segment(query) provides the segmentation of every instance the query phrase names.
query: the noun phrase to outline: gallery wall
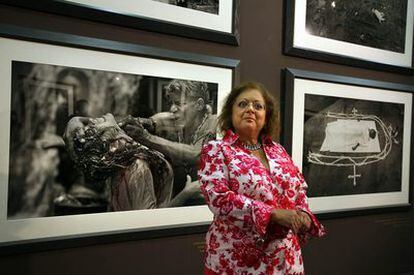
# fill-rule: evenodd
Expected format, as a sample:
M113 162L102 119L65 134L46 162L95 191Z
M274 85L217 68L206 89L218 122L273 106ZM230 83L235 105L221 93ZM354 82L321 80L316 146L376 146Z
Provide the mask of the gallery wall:
M263 0L261 1L242 1L239 10L240 46L235 46L163 34L85 20L8 6L0 4L0 22L30 28L111 40L193 53L216 56L240 60L238 71L238 77L241 82L252 80L262 82L273 94L277 99L284 98L283 69L288 67L325 73L332 73L352 77L414 85L414 76L342 65L283 55L283 1ZM201 274L203 269L202 260L203 232L181 234L176 232L174 236L155 237L148 239L125 239L113 238L101 243L73 244L68 241L66 247L25 252L21 251L1 256L0 263L2 274L171 274ZM412 251L414 244L414 210L390 212L377 211L377 213L356 215L347 217L332 217L322 220L328 231L327 237L312 241L303 248L306 274L414 274L414 265Z

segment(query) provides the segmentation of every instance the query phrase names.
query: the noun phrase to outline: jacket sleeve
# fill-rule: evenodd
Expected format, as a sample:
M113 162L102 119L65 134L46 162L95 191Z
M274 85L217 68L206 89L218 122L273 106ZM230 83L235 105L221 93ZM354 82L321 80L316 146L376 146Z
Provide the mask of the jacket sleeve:
M296 200L296 205L297 209L306 213L310 217L311 221L311 226L308 230L299 234L300 240L303 244L313 237L321 237L326 234L325 228L323 226L314 215L309 208L308 201L306 194L307 188L307 184L300 172L298 172L298 176L300 179L300 188Z
M320 237L326 234L325 228L321 224L312 212L309 207L307 195L306 196L308 186L302 174L286 151L283 148L285 156L289 159L292 173L291 176L291 181L292 186L296 186L297 192L295 202L295 206L297 210L305 212L309 216L311 220L311 225L308 231L300 232L299 235L300 242L303 244L313 237Z
M255 231L262 236L265 235L273 208L271 205L250 198L232 191L229 186L229 173L222 150L222 142L215 140L204 145L201 154L200 166L198 173L199 179L202 185L201 188L209 207L215 216L225 215L232 219L240 220L252 224Z

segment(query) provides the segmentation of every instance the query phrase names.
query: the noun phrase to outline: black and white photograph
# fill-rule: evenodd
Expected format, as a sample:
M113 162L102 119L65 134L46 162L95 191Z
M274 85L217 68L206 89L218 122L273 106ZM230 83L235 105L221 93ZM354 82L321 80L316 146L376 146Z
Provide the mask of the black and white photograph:
M368 0L364 1L354 0L343 1L339 0L330 1L312 0L308 0L306 10L306 28L310 34L323 37L352 43L401 53L404 52L405 42L405 36L407 24L407 0Z
M14 242L108 232L140 231L205 224L212 219L200 190L197 178L197 162L203 143L215 137L217 112L223 99L232 87L233 65L225 65L226 60L219 60L216 67L213 62L197 64L188 61L183 62L131 55L127 55L13 39L1 38L0 49L0 73L6 77L0 85L4 92L0 101L1 123L6 127L0 132L1 192L0 200L1 218L0 243ZM204 61L208 56L200 56ZM128 50L132 45L125 45Z
M286 2L285 11L286 23L284 53L290 55L374 69L411 74L413 67L412 55L413 49L414 2L407 0L370 0L362 1L352 0L348 1L342 0L293 0Z
M285 117L285 138L293 159L298 166L307 182L308 188L307 192L312 209L318 213L339 212L380 207L392 207L409 203L410 175L410 148L412 136L412 87L395 84L292 69L288 69L287 73L288 93Z
M223 33L232 34L233 22L233 13L236 4L234 0L221 1L217 0L142 0L138 1L132 0L125 0L121 2L112 0L103 0L99 1L91 0L69 0L64 4L71 5L120 14L144 19L154 20L154 26L157 25L157 21L177 24L177 34L179 34L179 27L183 28L190 27L194 33L199 28ZM160 28L158 31L164 32ZM183 32L187 33L188 29ZM150 26L151 21L148 21ZM168 26L171 28L175 26Z
M35 10L95 21L132 28L178 36L198 39L233 45L239 45L239 0L131 0L124 0L120 1L112 0L67 0L63 1L59 0L50 0L42 1L41 5L30 1L20 0L4 1L9 5Z
M303 173L309 184L308 197L315 197L374 193L391 192L401 192L402 152L402 141L404 110L404 104L399 104L309 94L305 94L305 106L303 152Z
M196 10L213 14L218 14L219 12L219 1L221 0L152 0L155 1L160 2L185 8L188 8Z
M116 211L136 210L204 204L200 191L190 185L197 185L196 164L198 154L189 151L200 151L203 140L214 133L217 110L217 83L213 83L93 70L15 61L12 65L11 124L8 206L8 219ZM187 175L191 181L187 182Z

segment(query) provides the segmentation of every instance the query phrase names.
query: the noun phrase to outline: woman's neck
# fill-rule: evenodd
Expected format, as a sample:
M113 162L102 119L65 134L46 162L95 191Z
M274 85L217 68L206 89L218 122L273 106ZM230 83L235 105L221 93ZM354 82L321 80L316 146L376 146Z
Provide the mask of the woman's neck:
M258 135L254 135L250 134L249 135L245 134L239 134L239 138L242 143L250 145L254 145L258 143L259 138Z

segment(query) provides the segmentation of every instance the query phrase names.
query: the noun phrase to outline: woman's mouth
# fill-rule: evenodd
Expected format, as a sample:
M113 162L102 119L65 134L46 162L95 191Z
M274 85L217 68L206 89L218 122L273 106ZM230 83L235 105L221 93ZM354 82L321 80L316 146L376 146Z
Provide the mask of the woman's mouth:
M245 117L244 120L250 121L254 121L255 119L252 117Z

